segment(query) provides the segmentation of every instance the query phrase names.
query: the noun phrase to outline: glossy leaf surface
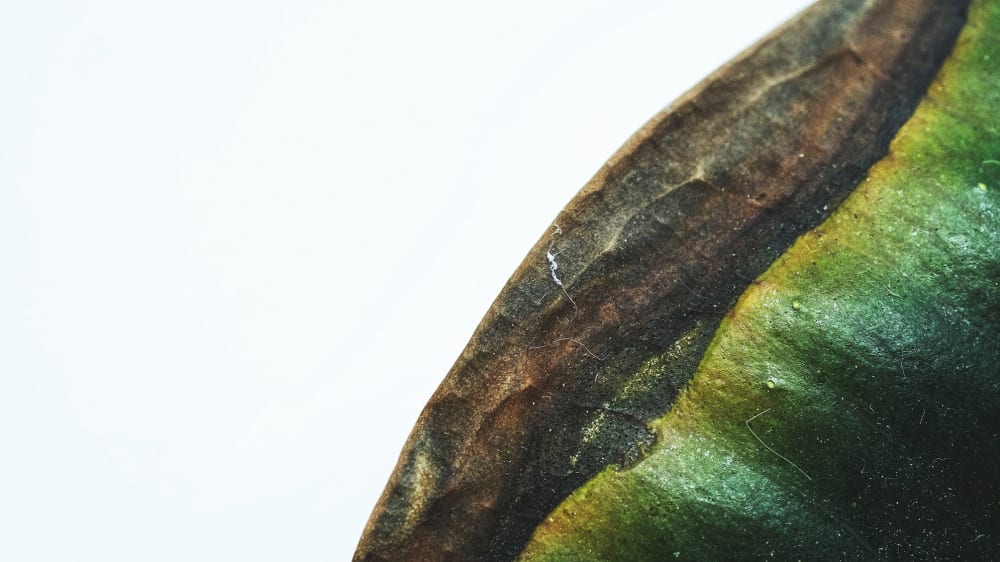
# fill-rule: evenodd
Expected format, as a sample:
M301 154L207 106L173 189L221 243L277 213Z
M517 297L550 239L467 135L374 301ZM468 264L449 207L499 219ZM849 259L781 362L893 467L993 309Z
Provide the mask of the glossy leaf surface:
M858 529L883 514L877 507L844 514L854 495L870 493L903 502L913 490L844 477L860 458L869 476L904 457L917 464L928 443L912 434L954 438L989 407L989 364L997 364L990 326L997 313L996 228L992 191L997 127L983 107L995 106L996 75L988 61L993 6L977 2L967 23L965 2L886 0L821 2L720 70L637 133L571 203L513 276L420 418L358 549L356 560L511 559L521 554L528 560L655 558L712 544L702 558L747 553L746 540L782 545L785 553L881 552L892 540L943 521L941 514L879 526L873 536ZM919 429L897 436L906 409L928 407L922 422L945 417L955 424L935 435ZM808 537L841 532L841 542L813 540L823 550L795 550L784 533L800 526ZM959 380L980 381L973 385L931 407L934 398ZM946 416L972 393L984 396L984 407ZM859 415L885 397L883 418ZM830 487L831 479L843 486L825 496L805 493ZM702 490L735 491L726 502ZM952 284L941 284L948 272L962 272ZM913 114L936 75L931 94ZM924 539L921 553L937 553Z

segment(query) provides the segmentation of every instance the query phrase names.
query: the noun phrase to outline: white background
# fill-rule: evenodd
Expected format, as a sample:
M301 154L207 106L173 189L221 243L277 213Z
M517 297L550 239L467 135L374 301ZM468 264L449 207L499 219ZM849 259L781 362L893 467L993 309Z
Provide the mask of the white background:
M622 142L669 101L808 2L796 1L529 2L97 1L7 1L0 8L0 559L14 561L308 561L348 559L411 426L508 276L561 208Z

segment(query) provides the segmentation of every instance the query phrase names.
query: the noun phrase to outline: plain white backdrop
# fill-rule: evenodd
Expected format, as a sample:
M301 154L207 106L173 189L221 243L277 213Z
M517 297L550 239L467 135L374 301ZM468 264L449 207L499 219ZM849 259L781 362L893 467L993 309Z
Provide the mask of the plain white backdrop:
M804 1L513 2L167 1L4 2L0 14L0 559L14 561L291 561L348 560L413 422L505 281L565 203L629 135L682 92L809 2Z

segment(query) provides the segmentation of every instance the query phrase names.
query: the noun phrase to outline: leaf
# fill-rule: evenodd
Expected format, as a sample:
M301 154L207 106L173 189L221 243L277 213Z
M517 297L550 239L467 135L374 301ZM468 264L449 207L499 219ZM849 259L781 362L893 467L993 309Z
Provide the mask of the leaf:
M882 0L819 3L724 67L638 131L566 208L512 277L422 414L361 540L355 560L509 560L518 557L547 560L662 558L665 551L715 560L779 547L783 554L834 557L830 539L817 551L795 550L793 537L841 531L846 553L940 553L926 537L913 550L889 548L929 525L970 520L946 511L960 505L951 499L938 515L907 524L904 511L873 531L858 526L880 522L878 505L853 520L849 498L873 489L892 501L905 502L916 481L903 465L962 432L983 439L981 413L998 404L984 385L1000 363L991 334L998 316L995 193L988 188L1000 179L972 161L997 157L996 121L979 109L996 106L997 79L986 62L966 62L987 53L996 4L977 3L967 26L965 2ZM929 441L913 438L921 430L870 432L859 437L884 478L902 478L911 484L865 488L842 474L866 451L836 426L863 427L906 419L890 401L884 418L857 417L864 399L900 396L910 408L932 401L979 366L981 377L957 396L979 393L988 400L960 416L954 399L931 414L944 428ZM942 384L937 355L968 364ZM886 369L912 370L913 395ZM986 190L960 191L974 174L985 182ZM995 478L973 466L968 473L995 487ZM858 358L858 372L843 373L845 357ZM915 228L926 244L915 248L908 233ZM945 63L964 24L959 50ZM930 97L912 114L937 75ZM725 469L736 462L744 471L735 476ZM968 438L950 446L967 452ZM815 491L842 485L827 496ZM941 282L957 271L961 280Z

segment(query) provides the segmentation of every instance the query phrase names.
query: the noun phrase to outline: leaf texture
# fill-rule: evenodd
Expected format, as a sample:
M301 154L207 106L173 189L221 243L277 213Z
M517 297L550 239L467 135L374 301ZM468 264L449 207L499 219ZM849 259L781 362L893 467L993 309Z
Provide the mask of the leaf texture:
M511 560L519 555L541 522L576 490L596 476L637 464L665 438L654 422L666 414L694 374L717 330L742 293L800 236L818 227L888 153L890 143L924 96L965 24L969 2L920 0L821 1L735 59L652 120L622 147L561 213L509 281L418 420L360 542L354 560Z

